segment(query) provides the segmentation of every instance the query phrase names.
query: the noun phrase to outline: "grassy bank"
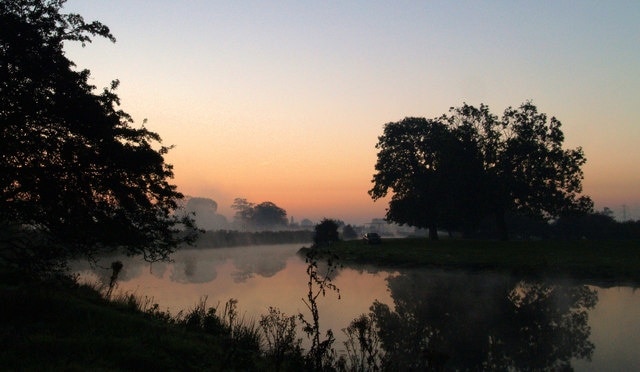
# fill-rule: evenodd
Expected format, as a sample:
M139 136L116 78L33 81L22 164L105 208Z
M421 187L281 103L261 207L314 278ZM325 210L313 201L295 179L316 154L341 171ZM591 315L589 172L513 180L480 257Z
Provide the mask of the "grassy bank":
M565 241L494 241L448 240L433 241L419 238L406 239L385 239L380 245L366 245L361 240L343 241L334 244L330 250L340 258L341 263L346 265L369 264L381 267L434 267L452 269L490 270L503 271L526 275L543 275L566 276L588 279L600 282L640 284L640 240L611 240L601 241L587 240Z
M139 299L124 295L115 301L106 299L92 287L78 285L69 280L32 281L4 272L0 287L0 302L2 306L2 319L0 323L0 343L4 346L0 352L0 364L2 370L57 370L74 371L97 370L103 371L128 370L170 370L191 371L214 370L257 370L265 366L265 361L255 349L245 347L222 332L215 334L189 329L187 320L179 324L165 313L152 308L142 311Z

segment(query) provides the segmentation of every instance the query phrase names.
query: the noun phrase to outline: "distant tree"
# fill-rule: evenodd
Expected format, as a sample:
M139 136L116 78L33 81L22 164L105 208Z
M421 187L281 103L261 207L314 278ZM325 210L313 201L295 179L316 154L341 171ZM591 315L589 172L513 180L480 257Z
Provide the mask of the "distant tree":
M552 227L556 236L561 238L580 239L586 238L589 239L623 239L633 237L624 231L624 225L616 221L613 217L612 211L605 207L603 211L590 213L565 213L552 223Z
M201 210L205 210L213 212L217 212L218 204L213 200L208 198L200 197L192 197L187 200L186 208L192 209L195 211Z
M315 226L314 241L314 245L319 246L329 244L333 242L339 241L338 224L335 220L324 218L320 223Z
M312 221L306 218L305 218L301 220L300 225L302 227L313 227L314 225Z
M134 128L130 116L118 108L120 101L115 92L117 81L97 95L89 81L89 70L76 70L73 62L66 57L62 47L69 42L89 43L94 35L116 41L107 27L99 22L86 23L80 15L60 13L65 0L3 0L0 9L0 60L0 168L0 222L7 231L25 230L34 231L46 241L37 247L25 248L23 244L3 240L2 253L25 263L45 259L62 260L79 255L89 255L118 246L131 254L142 254L148 261L166 259L177 245L194 237L180 233L184 226L191 226L193 220L176 215L177 201L183 197L169 181L173 176L172 166L164 162L164 156L170 148L160 145L160 136L144 127Z
M275 204L269 201L258 204L257 205L242 198L236 198L231 208L237 211L234 217L235 223L241 225L243 229L249 229L268 230L285 228L288 224L288 220L286 211Z
M353 226L349 224L348 224L344 226L342 232L343 239L347 240L350 239L354 239L358 237L356 232Z
M604 207L602 211L600 213L613 219L614 218L614 214L613 210L612 210L608 207Z
M251 222L254 227L258 229L269 230L283 228L288 225L288 220L286 211L275 204L267 201L254 206L251 218Z
M250 202L244 198L235 198L231 208L235 210L234 221L235 223L245 227L246 229L246 225L250 223L252 217L253 209L255 204Z
M544 222L570 211L590 211L593 204L588 197L580 196L582 176L581 166L586 162L581 148L566 150L562 148L564 138L559 120L540 114L532 103L526 102L516 109L510 107L506 109L501 119L491 113L485 104L478 108L465 104L436 119L407 118L399 122L387 123L376 147L379 151L373 181L374 187L368 192L374 200L384 197L390 191L394 192L385 218L390 221L429 229L431 239L437 239L437 228L474 230L485 216L493 216L501 238L507 239L508 233L505 218L506 213L519 213Z
M185 206L185 211L194 214L194 218L200 228L207 230L222 229L228 228L228 222L225 216L217 213L217 203L212 199L200 197L191 197L187 202Z

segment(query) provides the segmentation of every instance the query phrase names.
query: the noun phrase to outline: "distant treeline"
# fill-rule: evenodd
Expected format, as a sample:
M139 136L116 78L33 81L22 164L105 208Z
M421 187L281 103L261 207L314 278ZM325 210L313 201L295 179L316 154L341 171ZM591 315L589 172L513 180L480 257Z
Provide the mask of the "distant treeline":
M201 248L214 248L259 245L278 244L309 243L313 241L313 236L314 232L310 230L282 231L243 232L234 230L209 230L202 234L196 242L195 246Z
M512 231L514 238L523 238L525 239L535 237L547 239L593 239L597 240L601 239L616 240L616 239L635 240L640 239L640 220L636 221L627 221L621 222L614 219L609 211L594 213L564 216L551 223L533 220L522 216L509 216L508 223L510 231ZM487 227L481 231L475 237L484 237L483 232L490 231L491 227Z
M582 216L567 217L559 219L553 226L555 235L561 238L616 239L640 239L640 220L619 222L613 219L612 216L601 213L595 213Z

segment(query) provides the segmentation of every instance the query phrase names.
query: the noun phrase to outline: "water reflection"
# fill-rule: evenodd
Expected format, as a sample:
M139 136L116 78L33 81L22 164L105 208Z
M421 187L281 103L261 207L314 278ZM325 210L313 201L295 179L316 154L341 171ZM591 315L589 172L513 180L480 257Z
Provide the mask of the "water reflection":
M414 271L387 279L395 309L376 300L371 307L371 315L377 326L385 354L385 364L404 370L444 369L449 370L483 369L498 370L560 370L571 369L571 358L591 358L595 347L589 340L588 310L593 308L597 301L596 291L583 285L553 284L542 281L523 281L499 275Z
M111 274L109 267L111 261L118 260L124 262L124 268L119 277L120 281L128 281L140 277L143 270L149 270L152 275L158 278L168 277L172 282L181 283L207 283L213 281L217 278L217 266L228 261L232 262L235 271L231 274L237 284L245 282L256 275L267 278L271 277L286 267L286 261L301 247L297 244L293 245L260 246L251 248L187 249L179 251L174 254L170 263L158 262L151 264L145 262L140 259L123 256L111 256L100 259L96 267L90 267L86 262L77 262L72 267L75 272L91 272L101 281L108 279ZM290 248L282 250L284 246Z

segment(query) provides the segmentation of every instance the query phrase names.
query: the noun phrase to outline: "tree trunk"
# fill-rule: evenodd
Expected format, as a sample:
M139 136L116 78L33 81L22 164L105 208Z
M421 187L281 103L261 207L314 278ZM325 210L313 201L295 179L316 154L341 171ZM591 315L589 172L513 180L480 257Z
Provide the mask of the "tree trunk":
M437 226L434 224L433 224L429 226L429 239L432 240L439 240L438 232L437 230Z
M496 211L495 218L496 216L496 224L500 240L505 241L509 240L507 224L506 223L505 216L505 212L503 211Z

